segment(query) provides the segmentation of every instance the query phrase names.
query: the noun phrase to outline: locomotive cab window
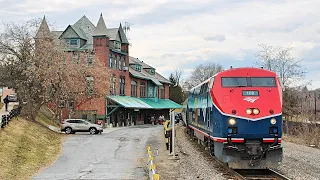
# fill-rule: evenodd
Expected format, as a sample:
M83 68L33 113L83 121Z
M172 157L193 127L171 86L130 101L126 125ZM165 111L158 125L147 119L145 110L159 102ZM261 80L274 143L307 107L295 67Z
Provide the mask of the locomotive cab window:
M276 87L276 82L274 77L251 77L251 81L252 87Z
M247 82L247 78L243 77L223 77L221 78L222 86L223 87L246 87L248 86Z

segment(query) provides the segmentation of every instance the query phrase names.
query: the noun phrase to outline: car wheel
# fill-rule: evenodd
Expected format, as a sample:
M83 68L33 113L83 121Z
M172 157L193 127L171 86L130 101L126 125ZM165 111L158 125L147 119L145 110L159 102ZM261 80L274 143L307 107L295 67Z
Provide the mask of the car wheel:
M89 130L90 134L96 134L97 131L96 128L90 128Z
M71 134L72 133L72 129L70 127L66 127L68 128L65 128L65 133L67 134Z

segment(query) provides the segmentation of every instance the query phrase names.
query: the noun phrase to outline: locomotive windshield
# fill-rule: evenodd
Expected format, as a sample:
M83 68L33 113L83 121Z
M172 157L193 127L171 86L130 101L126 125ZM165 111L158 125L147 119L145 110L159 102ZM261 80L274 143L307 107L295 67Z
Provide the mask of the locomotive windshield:
M222 87L246 87L248 86L247 81L248 80L244 77L222 77Z
M276 85L275 78L273 77L252 77L251 79L251 83L253 87L276 87Z
M274 77L223 77L221 78L222 86L223 87L276 87L276 82Z

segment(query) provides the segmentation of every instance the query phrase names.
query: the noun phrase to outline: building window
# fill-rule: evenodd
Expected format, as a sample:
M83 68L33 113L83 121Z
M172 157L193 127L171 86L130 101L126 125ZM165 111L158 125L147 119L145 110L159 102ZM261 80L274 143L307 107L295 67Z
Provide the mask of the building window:
M92 62L93 57L91 53L87 55L86 62L88 66L92 66L93 62L93 60Z
M122 70L122 64L121 60L122 62L122 57L121 56L117 56L119 57L119 61L118 66L119 64L119 70Z
M114 56L114 67L116 70L117 66L117 57L119 56L115 55Z
M116 41L115 42L115 49L120 50L121 48L121 43Z
M141 82L140 85L140 97L146 97L146 87L144 82Z
M115 75L111 75L110 78L109 85L110 83L110 95L116 95L116 76Z
M131 81L131 96L132 96L136 97L137 95L137 85L136 81Z
M112 54L110 53L109 66L111 69L112 67Z
M86 79L86 94L89 95L93 94L94 86L94 80L92 76L87 76Z
M68 45L74 46L78 46L79 41L77 40L79 39L68 39L67 42Z
M160 97L161 99L165 99L165 90L164 86L160 86L159 88L160 92Z
M126 67L126 63L125 56L123 56L123 67Z
M120 95L125 95L125 77L121 76L120 77Z
M137 71L141 71L141 65L140 64L136 64L135 67L136 72Z

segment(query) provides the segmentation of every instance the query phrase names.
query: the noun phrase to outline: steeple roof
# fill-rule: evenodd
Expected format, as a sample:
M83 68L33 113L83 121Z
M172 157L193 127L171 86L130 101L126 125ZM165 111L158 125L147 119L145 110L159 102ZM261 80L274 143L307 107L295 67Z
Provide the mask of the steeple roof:
M93 36L108 36L107 28L105 24L105 22L103 18L102 13L101 14L99 20L95 29L93 33Z
M52 39L53 38L47 23L46 20L45 15L42 21L35 37L36 38L48 38Z

